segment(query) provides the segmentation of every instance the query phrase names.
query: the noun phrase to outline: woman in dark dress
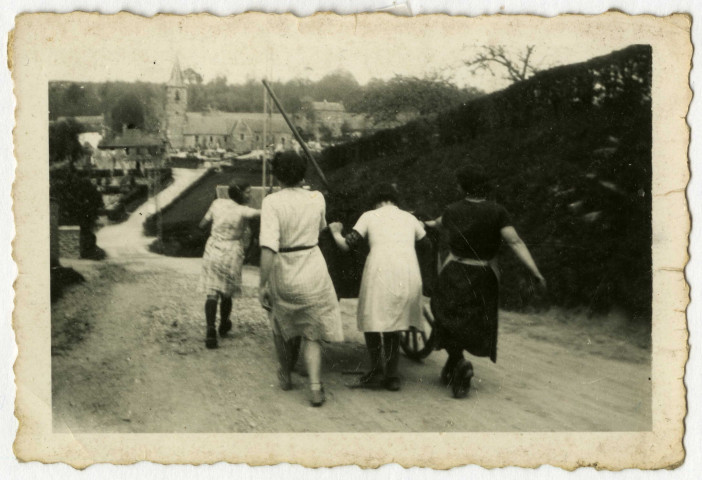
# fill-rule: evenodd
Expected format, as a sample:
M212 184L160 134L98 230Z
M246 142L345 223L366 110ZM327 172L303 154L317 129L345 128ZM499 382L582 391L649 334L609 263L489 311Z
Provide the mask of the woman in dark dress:
M442 216L433 221L426 222L427 227L440 227L448 233L449 255L443 263L431 298L431 309L436 321L437 349L447 349L448 359L440 374L444 384L451 385L454 397L463 399L467 394L473 374L473 365L463 357L464 349L473 355L487 357L496 363L498 322L498 282L496 258L500 245L503 239L541 285L545 287L546 283L526 246L517 233L505 208L494 202L486 200L489 188L488 179L479 167L468 166L461 169L456 173L459 187L464 195L463 199L448 206Z

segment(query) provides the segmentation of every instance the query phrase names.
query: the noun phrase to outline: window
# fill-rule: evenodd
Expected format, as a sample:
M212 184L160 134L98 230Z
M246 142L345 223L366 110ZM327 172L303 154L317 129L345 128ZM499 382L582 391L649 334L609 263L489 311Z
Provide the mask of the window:
M284 146L286 144L286 140L285 137L281 137L281 144Z
M245 135L243 133L241 134L240 135L240 140L244 141L243 140L245 139Z
M175 101L178 102L180 101L180 95L178 91L176 91L175 94Z
M259 141L260 139L260 135L256 135L256 141Z

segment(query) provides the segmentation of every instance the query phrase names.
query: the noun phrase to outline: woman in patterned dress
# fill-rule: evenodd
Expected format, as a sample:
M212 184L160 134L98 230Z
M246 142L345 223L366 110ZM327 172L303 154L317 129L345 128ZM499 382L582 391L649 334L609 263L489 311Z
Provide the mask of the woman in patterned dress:
M326 227L325 213L326 207L324 198L320 192L307 190L302 187L307 162L293 151L277 153L272 162L272 172L283 187L280 191L267 196L262 203L260 236L261 256L259 299L263 307L269 310L280 366L278 374L281 388L285 390L292 388L291 373L295 351L294 343L301 337L304 341L303 353L309 377L310 399L313 406L321 406L325 400L320 376L321 366L321 342L342 341L343 337L339 305L326 263L317 244L320 231Z
M427 227L440 227L448 233L449 254L444 262L434 287L431 302L431 309L435 319L435 330L437 341L437 349L446 349L449 357L441 372L441 379L444 384L451 385L454 398L462 398L467 395L473 374L473 365L462 356L464 350L476 356L488 357L496 363L498 323L498 282L496 258L502 240L508 245L541 286L545 287L546 283L528 249L515 230L509 215L504 207L487 199L489 188L488 179L480 167L466 166L457 171L456 177L463 199L446 207L443 215L436 220L425 222Z
M205 344L208 349L217 348L216 316L218 301L220 305L220 315L219 336L225 336L232 328L230 317L232 306L232 296L241 293L242 269L247 240L251 240L247 221L260 215L260 211L246 206L250 199L251 187L247 184L243 183L238 185L234 184L229 187L229 199L220 198L214 201L200 223L200 228L205 228L211 224L211 232L204 251L200 287L207 296L205 304L205 314L207 327Z
M368 239L370 250L364 268L360 290L357 312L358 329L363 332L371 361L370 371L362 376L357 382L349 386L353 388L372 388L381 387L391 391L399 391L401 384L397 371L398 367L401 332L413 327L422 329L422 280L414 243L425 240L424 226L411 214L398 208L398 193L392 185L383 183L373 188L370 195L370 205L374 208L364 213L347 236L342 236L342 223L331 223L330 229L339 248L346 251L357 246L364 238Z

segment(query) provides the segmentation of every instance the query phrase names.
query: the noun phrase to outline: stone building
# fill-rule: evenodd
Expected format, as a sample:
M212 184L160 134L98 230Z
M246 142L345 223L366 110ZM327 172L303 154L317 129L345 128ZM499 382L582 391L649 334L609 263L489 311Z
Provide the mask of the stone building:
M238 153L244 153L272 145L283 150L292 146L293 137L281 114L268 115L257 112L223 112L219 111L199 112L187 112L187 88L177 59L173 67L169 81L166 85L165 130L170 148L178 150L203 149L225 149Z
M346 122L348 123L349 116L346 112L343 104L339 102L315 101L308 100L303 103L300 111L295 116L295 121L306 131L313 135L317 141L325 137L325 133L333 138L339 138L342 134L342 125Z

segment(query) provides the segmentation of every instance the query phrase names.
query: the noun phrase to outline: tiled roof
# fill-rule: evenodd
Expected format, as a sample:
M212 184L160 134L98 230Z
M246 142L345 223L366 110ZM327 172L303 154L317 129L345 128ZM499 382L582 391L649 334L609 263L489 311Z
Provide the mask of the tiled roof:
M322 102L312 102L312 106L313 110L320 111L342 111L340 112L346 111L342 103L336 102L328 102L324 101Z
M69 118L73 118L77 122L86 125L99 124L103 124L103 115L97 115L95 116L81 116L69 117L63 116L58 118L57 121L64 121Z
M185 135L229 135L239 121L247 125L253 132L262 133L266 115L262 113L252 112L211 112L205 113L187 112L187 121L184 130ZM290 131L281 114L273 114L269 125L270 133L289 133Z
M157 135L146 133L138 129L129 129L110 140L104 140L99 143L98 148L103 149L137 147L145 147L164 146L164 140Z

